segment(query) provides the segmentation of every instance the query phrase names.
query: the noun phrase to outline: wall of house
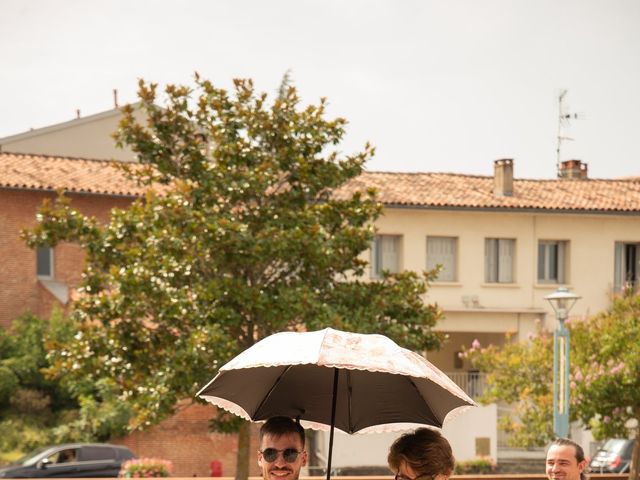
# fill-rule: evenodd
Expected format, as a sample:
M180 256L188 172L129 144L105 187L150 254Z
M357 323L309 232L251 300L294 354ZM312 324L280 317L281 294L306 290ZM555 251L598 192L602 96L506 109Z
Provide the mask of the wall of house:
M151 457L171 460L174 467L174 476L190 477L194 476L203 477L211 475L210 463L215 460L221 463L223 476L234 476L236 471L237 435L231 434L213 433L208 430L208 421L215 416L216 408L210 405L193 404L187 400L178 404L177 413L168 419L146 430L134 432L126 437L112 441L112 443L126 445L139 457ZM249 468L249 475L259 475L260 471L257 464L258 436L259 424L252 424Z
M543 297L553 292L560 285L537 283L537 249L539 240L564 240L569 242L567 286L582 297L571 311L571 316L580 316L605 309L609 305L614 279L614 245L616 241L640 242L640 219L632 216L556 214L505 212L443 211L387 208L377 224L380 234L402 234L402 268L421 271L426 268L426 236L449 236L458 238L457 282L433 283L425 298L426 302L437 302L443 310L447 319L440 327L444 330L461 330L457 325L468 321L468 327L479 332L506 331L518 322L525 322L531 329L537 317L545 320L547 328L555 328L555 314ZM507 284L486 283L484 276L484 258L485 238L516 238L515 282ZM501 322L505 323L501 328L495 328Z
M25 245L24 241L20 239L20 230L34 226L37 209L45 198L53 199L55 194L38 191L0 189L0 269L3 273L0 277L0 326L7 328L17 316L29 312L45 318L49 316L54 304L60 304L36 276L36 253ZM73 244L60 244L54 248L54 280L75 287L79 282L83 264L84 254L78 246ZM132 200L125 198L94 195L72 195L72 205L87 215L94 216L101 221L106 221L111 207L125 207Z
M8 152L54 155L95 159L114 159L124 161L134 161L134 153L129 149L117 149L111 134L116 131L122 115L116 111L111 111L78 119L14 136L0 141L2 150Z

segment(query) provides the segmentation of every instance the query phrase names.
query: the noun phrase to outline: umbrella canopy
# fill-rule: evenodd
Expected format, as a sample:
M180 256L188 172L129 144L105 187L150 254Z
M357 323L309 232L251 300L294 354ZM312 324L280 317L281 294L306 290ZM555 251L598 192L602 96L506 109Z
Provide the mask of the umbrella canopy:
M282 332L267 337L240 354L221 368L217 376L198 392L199 397L248 420L259 421L278 415L300 418L302 426L315 429L328 429L332 426L347 433L361 433L404 430L420 425L441 427L449 412L460 407L477 405L452 380L421 356L401 347L385 336L348 333L328 328L324 330L312 332ZM335 400L335 411L330 407Z

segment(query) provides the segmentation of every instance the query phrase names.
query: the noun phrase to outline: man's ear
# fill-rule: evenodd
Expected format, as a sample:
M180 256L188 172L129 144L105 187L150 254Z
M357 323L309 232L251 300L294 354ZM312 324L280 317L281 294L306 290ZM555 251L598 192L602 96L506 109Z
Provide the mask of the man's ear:
M587 467L587 461L586 459L581 462L578 463L578 467L581 472Z
M261 469L263 467L262 462L263 464L263 457L261 453L259 451L258 454L258 465Z
M302 466L305 466L307 463L307 452L305 449L302 453Z

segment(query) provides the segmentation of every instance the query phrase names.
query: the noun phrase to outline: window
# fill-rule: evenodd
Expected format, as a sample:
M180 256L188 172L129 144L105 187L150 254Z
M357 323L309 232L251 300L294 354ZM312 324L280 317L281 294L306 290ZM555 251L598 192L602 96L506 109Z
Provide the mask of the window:
M558 283L556 284L566 283L567 279L567 274L566 261L568 249L568 241L563 241L542 240L538 242L538 255L537 276L538 282L543 283Z
M38 277L43 278L53 278L53 249L49 247L38 247L36 253L36 272Z
M638 289L640 277L640 243L615 242L615 247L614 291L619 292L626 288Z
M400 269L401 242L402 237L398 235L376 235L373 245L372 252L372 278L380 278L384 269L392 273L398 273Z
M485 238L485 282L490 283L514 283L515 248L515 239Z
M438 265L443 266L435 281L448 282L453 282L457 281L457 238L453 237L427 237L427 270L435 269Z

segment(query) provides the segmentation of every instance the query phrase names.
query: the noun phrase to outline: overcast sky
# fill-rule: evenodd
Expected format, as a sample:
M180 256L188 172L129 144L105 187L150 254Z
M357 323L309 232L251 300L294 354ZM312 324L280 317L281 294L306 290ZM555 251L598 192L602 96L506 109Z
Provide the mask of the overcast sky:
M514 158L516 178L551 178L555 176L559 93L566 89L566 112L579 114L562 134L575 139L563 142L562 159L576 158L588 163L590 178L605 178L640 175L640 0L292 0L288 1L196 0L0 0L0 137L73 119L78 108L84 116L113 108L112 89L118 89L121 103L135 101L137 78L166 83L192 84L194 70L218 85L228 87L233 77L251 77L259 89L273 93L287 69L306 103L315 103L323 95L330 101L330 114L344 116L350 121L343 151L355 152L368 140L377 147L377 155L368 165L369 170L454 172L491 175L495 158Z

